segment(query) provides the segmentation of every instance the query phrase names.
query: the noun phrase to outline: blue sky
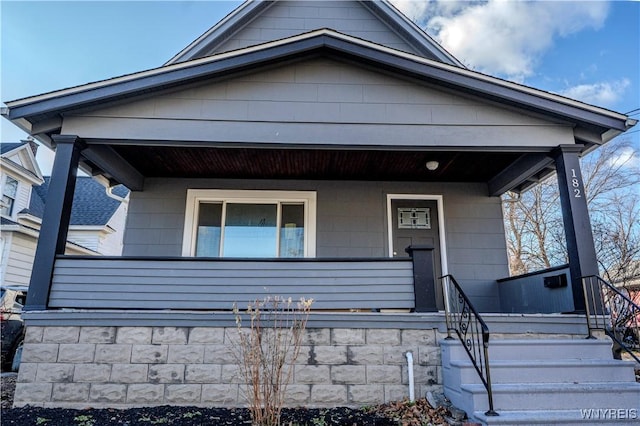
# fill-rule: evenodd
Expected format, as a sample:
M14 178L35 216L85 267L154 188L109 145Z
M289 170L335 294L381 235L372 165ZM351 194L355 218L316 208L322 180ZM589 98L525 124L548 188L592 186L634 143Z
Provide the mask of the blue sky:
M640 108L640 1L563 1L520 2L511 0L473 2L392 0L393 3L470 68L624 113ZM0 100L7 101L160 66L241 3L237 1L200 1L190 2L156 1L127 2L121 1L2 1L0 3L1 27ZM2 142L13 142L27 136L2 118ZM640 124L625 137L632 138L636 153L640 152ZM43 171L48 169L47 160L41 157ZM640 119L640 111L634 111L633 118Z

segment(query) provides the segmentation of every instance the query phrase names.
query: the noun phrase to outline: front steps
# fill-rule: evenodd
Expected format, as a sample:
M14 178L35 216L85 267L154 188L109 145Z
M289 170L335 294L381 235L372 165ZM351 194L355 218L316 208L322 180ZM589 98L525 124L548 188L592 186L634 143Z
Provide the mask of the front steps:
M611 342L607 339L491 339L489 347L489 357L493 390L494 408L501 415L494 417L484 415L488 408L487 393L461 343L457 340L441 340L444 392L454 406L466 411L470 418L488 425L562 425L611 424L622 425L640 424L640 383L636 383L632 363L612 359Z

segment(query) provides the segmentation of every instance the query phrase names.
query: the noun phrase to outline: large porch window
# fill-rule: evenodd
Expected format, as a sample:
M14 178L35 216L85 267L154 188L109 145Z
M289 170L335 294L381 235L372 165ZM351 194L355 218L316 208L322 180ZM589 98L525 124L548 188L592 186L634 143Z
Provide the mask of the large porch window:
M244 191L222 190L189 190L187 194L186 216L183 243L183 255L200 257L289 258L315 256L315 219L316 193L307 191Z

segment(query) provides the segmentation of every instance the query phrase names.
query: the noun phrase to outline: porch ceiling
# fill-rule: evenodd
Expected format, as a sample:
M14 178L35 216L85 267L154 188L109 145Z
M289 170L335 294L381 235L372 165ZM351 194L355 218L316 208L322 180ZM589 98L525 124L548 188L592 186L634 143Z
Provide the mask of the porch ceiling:
M145 177L225 178L367 180L434 181L465 182L487 182L523 155L517 152L425 151L401 151L379 150L250 148L139 146L118 145L112 148ZM436 171L428 171L425 162L435 160L440 164Z

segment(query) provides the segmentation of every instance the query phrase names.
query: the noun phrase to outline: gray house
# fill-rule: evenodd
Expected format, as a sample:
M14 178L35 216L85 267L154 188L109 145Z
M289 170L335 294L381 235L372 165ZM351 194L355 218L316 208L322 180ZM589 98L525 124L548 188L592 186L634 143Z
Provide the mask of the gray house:
M611 360L608 339L583 340L587 333L582 277L598 274L578 158L633 126L636 121L618 113L468 70L386 1L254 1L243 4L165 64L155 69L9 102L2 115L57 150L40 240L25 317L29 329L14 403L52 406L243 405L241 386L227 340L235 327L230 307L270 294L315 299L305 346L289 390L288 404L309 406L362 405L387 401L440 388L471 416L484 422L581 421L581 410L608 407L636 416L640 392L629 364ZM554 172L558 175L570 263L566 268L509 278L500 194L523 191ZM95 258L61 255L60 244L67 232L77 168L131 189L123 257ZM446 340L445 307L468 319L473 306L492 334L489 349L494 382L486 385L486 362L476 355L475 369L461 344ZM470 338L484 339L453 315L451 325L474 351ZM492 389L497 418L482 414L489 408L486 388ZM414 353L415 365L407 364L406 352Z

